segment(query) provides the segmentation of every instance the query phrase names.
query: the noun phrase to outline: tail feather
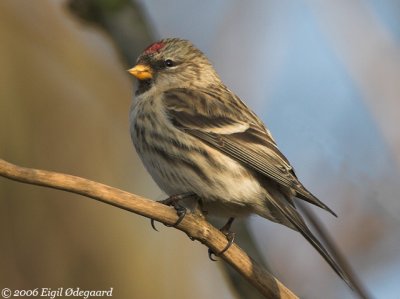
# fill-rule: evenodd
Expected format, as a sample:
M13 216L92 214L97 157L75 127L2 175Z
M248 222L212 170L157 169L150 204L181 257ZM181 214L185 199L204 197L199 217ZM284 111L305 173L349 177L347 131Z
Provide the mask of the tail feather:
M301 186L302 188L303 193L296 192L296 197L297 197L306 201L323 209L327 211L333 215L333 216L337 217L337 214L310 192L303 186Z
M335 261L328 252L308 228L300 215L294 207L288 203L281 201L283 200L276 199L269 195L268 199L273 206L297 229L320 254L337 274L337 275L342 278L351 289L355 289L347 275Z

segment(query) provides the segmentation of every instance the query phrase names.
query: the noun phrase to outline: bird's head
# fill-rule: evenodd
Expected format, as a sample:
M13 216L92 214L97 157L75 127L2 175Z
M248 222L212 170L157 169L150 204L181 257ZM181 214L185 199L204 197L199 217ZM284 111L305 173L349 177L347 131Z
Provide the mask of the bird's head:
M198 87L206 87L211 84L215 84L221 81L211 64L204 54L199 50L189 41L176 38L167 38L154 43L147 47L137 60L137 64L127 71L139 80L139 92L144 92L152 88L155 88L160 91L164 91L173 88Z

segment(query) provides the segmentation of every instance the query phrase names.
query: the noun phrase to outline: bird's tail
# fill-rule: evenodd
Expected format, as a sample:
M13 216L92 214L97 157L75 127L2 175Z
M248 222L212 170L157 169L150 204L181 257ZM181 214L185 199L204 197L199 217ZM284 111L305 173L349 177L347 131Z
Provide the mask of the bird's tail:
M280 199L276 199L268 195L268 199L271 204L290 222L297 231L299 231L320 254L337 274L342 278L351 289L354 289L354 287L347 275L335 261L328 252L313 234L306 225L300 214L297 211L294 206Z

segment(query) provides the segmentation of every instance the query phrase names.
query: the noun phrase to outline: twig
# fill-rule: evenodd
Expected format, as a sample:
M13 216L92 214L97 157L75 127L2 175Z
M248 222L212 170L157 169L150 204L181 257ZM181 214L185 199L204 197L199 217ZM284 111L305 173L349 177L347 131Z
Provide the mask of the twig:
M78 194L95 199L114 206L155 220L170 225L174 224L178 217L174 209L159 203L134 194L96 182L75 176L42 170L20 167L0 159L0 176L21 182L53 188ZM235 244L234 244L220 257L235 269L267 298L279 298L283 299L298 298L278 280L260 266ZM217 229L210 224L202 217L193 213L187 213L183 220L176 228L184 232L189 236L201 242L215 252L220 252L226 245L226 237Z

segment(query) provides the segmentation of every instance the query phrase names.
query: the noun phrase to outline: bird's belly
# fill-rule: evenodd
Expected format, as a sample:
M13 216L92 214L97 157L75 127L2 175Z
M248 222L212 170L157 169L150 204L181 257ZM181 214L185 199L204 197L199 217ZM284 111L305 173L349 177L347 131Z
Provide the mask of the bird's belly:
M154 180L161 189L169 195L179 194L188 192L192 192L201 197L205 210L210 214L226 217L246 216L257 211L257 206L264 207L265 203L265 191L253 174L253 172L248 170L238 162L226 156L214 149L204 145L208 156L204 156L201 152L191 152L186 154L190 157L182 157L171 155L169 159L154 152L143 152L141 155L142 161ZM208 159L213 156L212 160Z

